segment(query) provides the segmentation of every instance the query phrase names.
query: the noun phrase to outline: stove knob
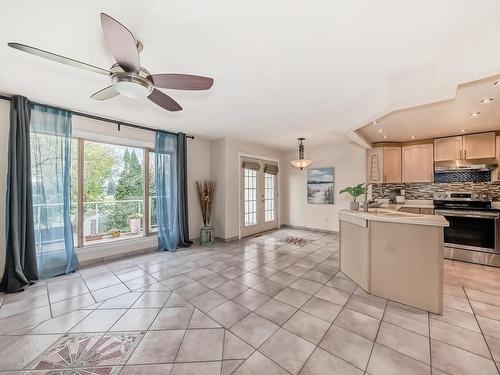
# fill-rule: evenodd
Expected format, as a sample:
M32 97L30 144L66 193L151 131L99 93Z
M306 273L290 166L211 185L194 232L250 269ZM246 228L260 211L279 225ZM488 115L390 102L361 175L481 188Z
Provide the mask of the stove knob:
M488 196L486 193L482 193L480 197L482 200L488 200L489 197Z

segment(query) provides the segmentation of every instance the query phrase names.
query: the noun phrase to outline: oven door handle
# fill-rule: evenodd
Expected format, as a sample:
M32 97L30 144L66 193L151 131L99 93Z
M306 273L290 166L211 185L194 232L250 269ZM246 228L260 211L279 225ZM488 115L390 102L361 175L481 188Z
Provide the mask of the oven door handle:
M500 214L496 213L491 213L469 212L458 211L439 210L435 210L435 214L438 215L455 217L476 218L493 219L497 220L500 218Z

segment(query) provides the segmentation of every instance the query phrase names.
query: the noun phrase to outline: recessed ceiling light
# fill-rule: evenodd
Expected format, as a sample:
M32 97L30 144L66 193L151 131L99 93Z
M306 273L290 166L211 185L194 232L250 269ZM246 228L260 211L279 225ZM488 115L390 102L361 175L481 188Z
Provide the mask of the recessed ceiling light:
M494 99L495 98L486 98L488 99L484 99L480 100L480 103L485 104L492 102Z
M467 129L461 129L461 133L463 133L467 132Z
M493 86L498 86L500 83L500 81L497 81L493 83Z
M413 139L417 138L414 136L409 137L412 139Z
M377 120L375 120L370 123L373 125L375 125L379 123L379 121Z
M383 135L383 139L387 139L387 135Z
M378 130L379 133L383 133L384 130L381 128L379 129Z
M480 115L480 112L474 112L470 114L471 117L475 117Z

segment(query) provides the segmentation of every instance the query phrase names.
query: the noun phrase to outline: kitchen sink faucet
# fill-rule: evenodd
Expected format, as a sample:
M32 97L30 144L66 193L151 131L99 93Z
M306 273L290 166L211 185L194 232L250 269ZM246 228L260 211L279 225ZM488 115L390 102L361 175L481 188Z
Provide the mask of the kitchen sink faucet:
M363 206L364 212L368 212L368 197L367 199L368 193L368 188L374 184L372 183L366 183L365 186L364 203L364 208Z

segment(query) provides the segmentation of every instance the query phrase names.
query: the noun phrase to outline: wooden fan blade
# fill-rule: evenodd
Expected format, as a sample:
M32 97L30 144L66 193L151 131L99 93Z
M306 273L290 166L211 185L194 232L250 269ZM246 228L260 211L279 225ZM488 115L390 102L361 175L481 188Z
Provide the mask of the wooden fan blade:
M206 90L211 88L214 82L212 78L200 76L183 74L156 74L148 76L155 86L162 88L184 90Z
M90 98L92 99L101 101L109 99L119 95L119 93L115 90L114 86L109 86L93 94Z
M182 110L182 108L177 102L167 95L160 91L156 89L154 89L150 95L148 97L149 101L150 100L161 107L169 111L178 111Z
M132 34L126 27L116 20L105 13L101 13L101 23L107 44L112 54L119 66L127 72L133 72L138 73L140 69L140 64L139 53L136 40Z
M10 47L33 55L47 59L77 68L83 69L94 72L102 74L109 76L110 72L105 69L100 68L93 65L89 64L70 58L66 57L53 53L37 48L15 42L11 42L7 44Z

